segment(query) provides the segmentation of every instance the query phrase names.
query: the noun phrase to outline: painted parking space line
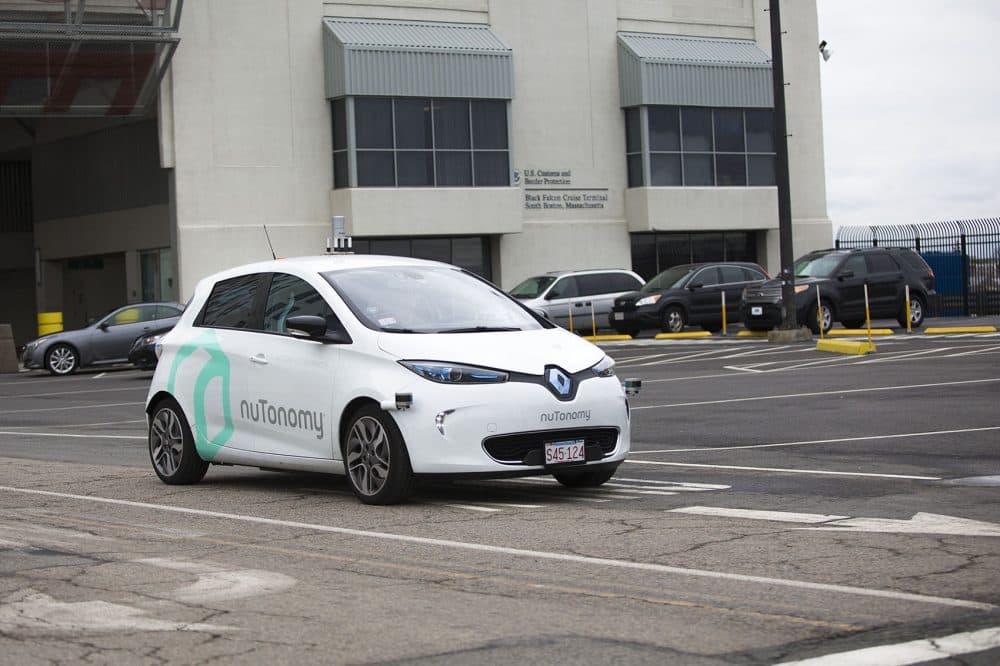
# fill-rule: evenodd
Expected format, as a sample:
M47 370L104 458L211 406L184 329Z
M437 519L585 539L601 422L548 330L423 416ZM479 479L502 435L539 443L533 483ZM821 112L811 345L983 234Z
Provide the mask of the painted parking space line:
M123 403L91 404L87 405L42 408L28 409L22 409L6 410L0 411L0 415L9 414L38 413L42 412L71 410L88 409L94 409L111 407L144 405L144 402L125 402Z
M0 435L16 435L32 437L74 438L95 439L119 439L138 440L145 441L148 437L144 435L121 435L99 434L56 433L23 431L1 430Z
M903 666L947 659L956 656L986 651L1000 647L1000 626L975 631L965 632L942 637L913 640L901 643L860 649L801 660L780 662L777 666Z
M976 601L871 588L750 575L721 571L687 568L648 562L586 556L554 551L534 550L385 532L354 529L322 524L293 521L168 505L7 486L0 486L0 492L31 495L56 499L102 504L223 520L328 533L377 540L454 550L487 553L512 557L573 563L600 568L640 571L656 574L734 581L742 583L847 595L980 610L995 610L995 605Z
M741 398L675 403L656 405L643 405L633 406L632 410L656 409L733 403L783 399L797 399L807 397L821 397L836 395L917 389L980 384L1000 382L1000 378L989 378L985 379L963 380L948 382L877 387L810 392L764 396L754 396Z
M145 424L148 422L144 419L131 419L133 420L110 421L93 423L73 424L47 424L43 427L50 428L75 428L98 427L113 425L127 425L139 423ZM32 425L30 426L5 426L8 428L18 430L26 428L35 428L39 426Z
M788 468L779 468L721 465L654 461L627 459L625 463L644 465L732 470L739 471L763 471L783 473L861 477L884 478L911 480L938 481L942 477L890 474L850 472L823 470L812 470Z
M88 394L97 393L132 391L138 391L147 392L149 387L143 386L132 386L134 387L116 388L110 388L66 391L39 393L9 394L0 395L0 398L15 399L26 399L30 398Z
M1000 430L1000 426L981 427L921 432L837 438L817 440L806 440L790 442L720 447L687 448L646 450L631 450L630 455L719 451L726 451L746 449L755 449L774 448L820 444L856 442L877 440L935 436Z

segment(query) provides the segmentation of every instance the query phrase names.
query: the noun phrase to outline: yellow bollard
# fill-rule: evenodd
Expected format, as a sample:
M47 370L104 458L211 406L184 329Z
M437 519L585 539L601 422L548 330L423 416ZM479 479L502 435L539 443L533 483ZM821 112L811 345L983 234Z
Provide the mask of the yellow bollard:
M723 336L727 335L727 323L726 300L726 294L724 290L721 293L722 317L722 334Z
M867 281L864 285L865 311L866 315L866 322L867 334L869 346L872 346L872 335L870 315L868 286Z
M573 322L572 309L573 305L568 303L568 317L569 331L573 333Z
M590 304L591 308L592 328L592 335L596 337L597 333L596 321L595 312L593 301L591 301Z
M824 339L822 309L819 284L816 285L817 303L817 313L818 325L820 333L821 340Z
M912 327L910 293L909 285L905 285L905 313L907 325L907 333L912 333Z
M38 330L39 336L42 336L62 331L63 329L63 319L62 312L41 312L37 314Z

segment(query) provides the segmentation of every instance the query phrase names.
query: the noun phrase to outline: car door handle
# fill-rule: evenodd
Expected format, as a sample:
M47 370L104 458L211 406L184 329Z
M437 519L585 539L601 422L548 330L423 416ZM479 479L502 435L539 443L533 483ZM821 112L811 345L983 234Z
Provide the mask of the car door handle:
M574 303L574 307L583 307L588 306L592 303L588 302L580 302Z
M257 354L257 355L249 357L249 360L253 363L257 364L264 365L268 364L268 360L266 358L263 354Z

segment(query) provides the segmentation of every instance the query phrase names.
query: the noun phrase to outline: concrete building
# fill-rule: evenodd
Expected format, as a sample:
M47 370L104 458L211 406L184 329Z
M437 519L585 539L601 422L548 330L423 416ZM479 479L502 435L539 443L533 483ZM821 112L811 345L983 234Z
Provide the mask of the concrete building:
M0 321L13 320L18 343L33 338L36 312L61 311L69 328L122 302L188 298L198 279L219 269L271 256L264 226L278 256L321 253L331 232L331 216L342 214L358 251L412 255L449 261L479 272L506 288L539 271L589 267L632 267L646 277L674 264L703 259L753 260L776 272L778 255L768 0L145 0L0 0ZM781 4L795 254L833 243L826 205L815 0Z

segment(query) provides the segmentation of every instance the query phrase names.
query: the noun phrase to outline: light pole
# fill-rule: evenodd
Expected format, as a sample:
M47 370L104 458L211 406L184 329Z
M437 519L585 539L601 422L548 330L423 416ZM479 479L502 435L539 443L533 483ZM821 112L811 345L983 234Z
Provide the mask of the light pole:
M782 322L780 328L786 330L794 330L798 328L796 317L794 275L794 256L792 242L792 225L789 180L787 133L782 48L782 39L779 0L769 0L769 12L771 36L775 139L776 145L776 181L778 201L780 270L780 277L782 281Z

